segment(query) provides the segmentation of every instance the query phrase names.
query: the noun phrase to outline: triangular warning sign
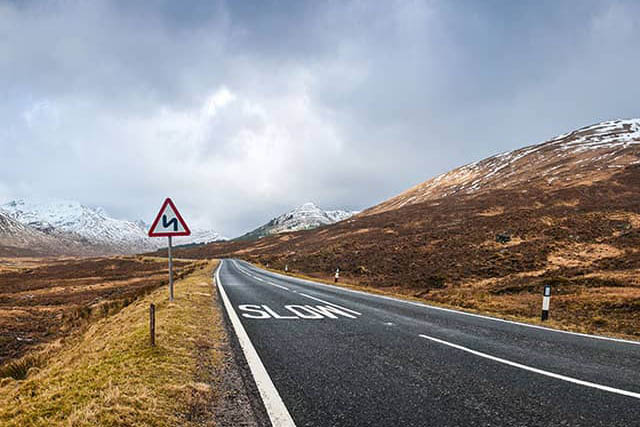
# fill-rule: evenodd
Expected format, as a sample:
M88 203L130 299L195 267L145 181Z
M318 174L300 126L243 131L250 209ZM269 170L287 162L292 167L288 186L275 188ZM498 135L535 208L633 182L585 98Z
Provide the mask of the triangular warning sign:
M185 236L191 235L191 233L186 223L183 219L176 207L170 198L167 198L164 202L157 216L152 224L148 234L151 237Z

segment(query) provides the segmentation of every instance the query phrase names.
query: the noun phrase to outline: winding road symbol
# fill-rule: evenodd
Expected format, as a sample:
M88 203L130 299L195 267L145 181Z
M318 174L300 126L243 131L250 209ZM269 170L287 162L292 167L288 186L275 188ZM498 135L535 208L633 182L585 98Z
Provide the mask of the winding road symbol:
M172 223L173 227L173 231L178 231L178 222L177 218L173 218L169 221L167 215L163 215L162 218L162 224L164 228L168 228Z

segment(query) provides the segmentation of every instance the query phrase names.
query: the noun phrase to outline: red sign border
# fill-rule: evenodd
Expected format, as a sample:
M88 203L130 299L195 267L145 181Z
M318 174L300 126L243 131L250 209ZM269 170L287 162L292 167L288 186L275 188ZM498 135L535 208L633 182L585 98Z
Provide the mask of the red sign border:
M172 198L166 198L160 210L152 224L149 230L148 235L150 237L158 237L181 236L187 236L191 235L191 231L182 217L180 213L171 199ZM175 213L178 220L181 224L185 230L181 232L163 232L157 233L153 231L159 223L161 217L168 204L171 207Z

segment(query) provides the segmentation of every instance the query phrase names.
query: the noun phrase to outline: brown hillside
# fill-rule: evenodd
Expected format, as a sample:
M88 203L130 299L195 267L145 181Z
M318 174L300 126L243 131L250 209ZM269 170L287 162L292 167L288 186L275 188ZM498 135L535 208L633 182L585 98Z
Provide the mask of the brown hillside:
M290 269L326 279L338 265L346 280L367 286L383 287L433 301L521 316L536 316L539 310L539 291L544 284L552 282L554 289L554 314L556 319L628 334L640 334L640 224L640 147L640 120L608 122L576 131L539 145L500 155L453 171L424 183L347 221L315 230L265 238L253 243L230 242L180 250L180 256L191 257L235 256L281 269L287 263ZM511 239L506 243L496 243L497 234L505 234Z
M582 128L554 138L544 143L497 155L453 170L422 183L395 197L364 212L364 214L372 214L398 208L403 206L455 195L470 194L478 195L498 190L535 187L545 190L573 187L609 178L615 170L638 161L638 149L636 145L640 140L640 119L610 121Z

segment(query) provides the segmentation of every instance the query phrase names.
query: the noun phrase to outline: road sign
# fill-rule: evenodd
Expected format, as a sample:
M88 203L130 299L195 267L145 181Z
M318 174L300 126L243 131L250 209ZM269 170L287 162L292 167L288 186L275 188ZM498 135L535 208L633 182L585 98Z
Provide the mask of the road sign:
M172 250L172 236L187 236L191 234L190 230L175 205L169 197L164 202L149 231L148 235L151 237L168 237L168 254L169 276L169 300L174 301L173 271Z
M169 197L164 202L148 233L150 237L189 236L191 233L187 225L175 205Z

